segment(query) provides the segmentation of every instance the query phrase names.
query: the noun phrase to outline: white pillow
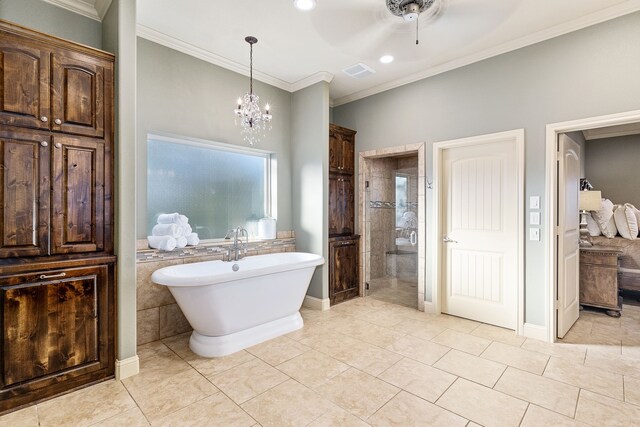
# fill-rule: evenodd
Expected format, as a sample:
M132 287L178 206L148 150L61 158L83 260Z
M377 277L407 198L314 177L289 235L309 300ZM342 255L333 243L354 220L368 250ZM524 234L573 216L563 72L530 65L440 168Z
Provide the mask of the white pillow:
M603 235L604 235L608 238L612 238L616 236L617 230L614 218L614 206L612 202L608 199L603 199L601 208L597 211L593 211L592 214L593 217L596 221Z
M600 229L596 221L592 216L592 215L589 211L586 216L587 220L587 229L590 235L590 236L594 237L599 236L602 234ZM637 212L640 214L640 211Z
M639 230L639 236L640 234L640 210L637 209L634 205L628 204L627 204L635 214Z
M635 212L636 210L634 206L629 204L617 205L614 214L615 223L619 233L625 239L635 240L638 235L638 221Z

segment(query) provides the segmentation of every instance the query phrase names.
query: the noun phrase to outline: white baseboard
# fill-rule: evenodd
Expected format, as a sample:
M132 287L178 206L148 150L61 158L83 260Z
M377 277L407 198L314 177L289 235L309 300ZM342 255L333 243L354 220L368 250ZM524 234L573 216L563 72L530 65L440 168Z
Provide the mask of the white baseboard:
M302 305L307 308L317 310L324 311L329 310L330 306L330 301L328 298L322 299L317 298L307 295L306 294Z
M525 337L539 340L544 341L548 341L548 334L546 326L541 326L529 323L524 323L523 334Z
M115 370L116 380L120 381L124 379L135 375L139 373L139 357L136 355L123 360L116 360L115 366Z
M426 313L433 314L439 314L441 313L437 313L436 306L437 305L432 302L426 301L424 303L424 310L422 310Z

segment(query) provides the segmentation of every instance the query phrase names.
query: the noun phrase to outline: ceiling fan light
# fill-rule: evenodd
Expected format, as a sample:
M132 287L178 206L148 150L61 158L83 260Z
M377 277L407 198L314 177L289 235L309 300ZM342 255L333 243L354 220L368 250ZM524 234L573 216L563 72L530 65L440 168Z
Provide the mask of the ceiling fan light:
M402 11L402 15L405 21L413 21L417 19L418 19L420 12L420 7L421 6L416 3L408 3L403 7Z
M306 11L312 10L316 5L316 1L314 0L294 0L294 5L297 9L301 10Z

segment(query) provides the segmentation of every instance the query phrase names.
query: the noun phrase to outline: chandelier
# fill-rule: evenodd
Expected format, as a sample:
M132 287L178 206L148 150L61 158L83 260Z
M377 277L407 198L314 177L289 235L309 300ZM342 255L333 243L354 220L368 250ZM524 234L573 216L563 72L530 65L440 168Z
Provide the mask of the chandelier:
M272 116L269 111L269 104L265 104L265 112L263 113L259 105L259 96L253 93L253 45L259 41L254 36L249 36L244 39L250 46L250 91L237 100L237 107L234 111L236 118L236 125L239 123L242 128L242 133L246 142L253 146L266 131L271 129L271 124Z

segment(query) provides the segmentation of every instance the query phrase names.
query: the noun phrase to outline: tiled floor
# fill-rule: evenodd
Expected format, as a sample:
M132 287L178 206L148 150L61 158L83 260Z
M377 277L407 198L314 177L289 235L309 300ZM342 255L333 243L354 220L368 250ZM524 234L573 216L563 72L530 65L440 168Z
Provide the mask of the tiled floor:
M637 426L640 419L640 307L625 306L623 317L616 320L599 313L585 312L563 342L551 344L515 336L511 331L449 316L431 316L406 307L385 303L369 297L343 303L326 312L303 310L304 329L220 359L200 359L189 350L187 334L140 346L141 374L120 382L110 381L1 417L0 426L136 426L151 425L176 426L476 426Z
M417 286L418 282L417 278L405 277L400 278L390 277L384 277L369 280L369 289L366 294L372 298L385 302L393 304L398 304L418 309L418 291Z

